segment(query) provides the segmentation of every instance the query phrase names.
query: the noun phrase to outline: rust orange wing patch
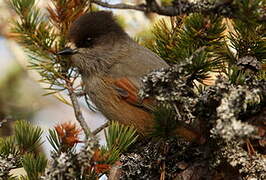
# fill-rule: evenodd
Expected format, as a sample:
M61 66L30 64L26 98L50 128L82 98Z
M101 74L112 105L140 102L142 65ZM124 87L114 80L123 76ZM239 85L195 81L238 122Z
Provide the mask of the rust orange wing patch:
M138 104L139 102L138 94L138 90L137 87L134 86L129 79L125 78L121 78L114 81L115 88L118 92L120 96L124 98L128 103L133 104Z
M143 100L140 99L138 95L139 89L127 78L118 78L120 79L116 79L113 84L114 84L115 88L117 91L120 97L124 98L127 102L131 104L139 107L143 107L145 109L150 110L154 110L154 106L155 106L154 100L148 98Z

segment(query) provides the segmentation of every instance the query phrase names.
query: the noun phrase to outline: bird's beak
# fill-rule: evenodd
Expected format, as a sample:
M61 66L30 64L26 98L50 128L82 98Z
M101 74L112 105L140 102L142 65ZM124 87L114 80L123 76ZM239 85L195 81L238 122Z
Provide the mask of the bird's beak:
M56 53L56 55L61 55L66 56L76 54L78 52L77 49L76 49L67 48L63 50Z

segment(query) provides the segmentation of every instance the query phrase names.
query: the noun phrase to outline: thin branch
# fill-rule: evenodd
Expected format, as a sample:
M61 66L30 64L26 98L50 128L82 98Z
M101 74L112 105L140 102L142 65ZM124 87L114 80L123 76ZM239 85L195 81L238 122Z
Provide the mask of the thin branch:
M91 131L86 122L82 114L80 106L78 102L77 96L76 95L74 91L73 91L69 88L68 87L68 92L72 103L75 115L76 118L84 132L86 137L86 139L91 138L94 142L95 144L97 141L94 135Z
M111 168L110 173L108 177L109 180L119 180L121 176L122 172L122 170L120 166L121 166L120 163L117 163Z
M107 122L105 123L91 133L94 135L96 135L104 129L109 126L109 122Z
M91 2L103 7L117 9L131 9L146 12L152 12L156 13L160 15L170 16L174 16L196 12L208 13L221 14L222 10L228 9L229 12L223 12L223 15L228 17L232 15L231 10L233 9L232 4L233 0L219 1L218 3L204 2L193 2L178 0L174 1L172 6L161 6L154 0L150 0L145 4L131 5L122 3L114 4L110 4L106 2L104 2L100 0L91 0Z
M103 7L111 8L116 9L132 9L142 11L144 11L145 13L146 9L146 8L144 4L136 5L130 5L122 3L114 4L110 4L106 2L103 2L99 0L91 0L91 2Z

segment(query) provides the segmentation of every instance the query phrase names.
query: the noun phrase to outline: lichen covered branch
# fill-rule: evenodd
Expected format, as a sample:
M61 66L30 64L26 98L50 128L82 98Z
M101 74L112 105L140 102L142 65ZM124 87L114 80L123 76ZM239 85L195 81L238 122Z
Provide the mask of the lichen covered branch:
M223 10L227 9L232 9L231 4L233 2L232 0L224 1L218 1L217 3L206 1L201 1L193 2L181 0L175 0L172 5L173 6L159 6L157 2L153 0L148 2L145 4L131 5L122 3L114 4L110 4L106 2L104 2L100 0L93 0L90 2L94 3L103 7L117 9L131 9L146 12L151 12L167 16L174 16L196 12L208 13L223 14L229 16L231 15Z

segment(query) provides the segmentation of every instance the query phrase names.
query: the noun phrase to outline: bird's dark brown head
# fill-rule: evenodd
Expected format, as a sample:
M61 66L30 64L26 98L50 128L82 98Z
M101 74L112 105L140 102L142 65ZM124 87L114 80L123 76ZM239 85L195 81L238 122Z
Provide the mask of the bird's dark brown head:
M115 20L111 11L99 11L97 12L91 12L83 15L76 19L72 24L69 31L69 37L71 41L75 43L76 47L80 48L81 47L85 47L89 46L90 41L92 41L95 39L107 34L111 33L119 35L121 35L125 34L125 33Z

